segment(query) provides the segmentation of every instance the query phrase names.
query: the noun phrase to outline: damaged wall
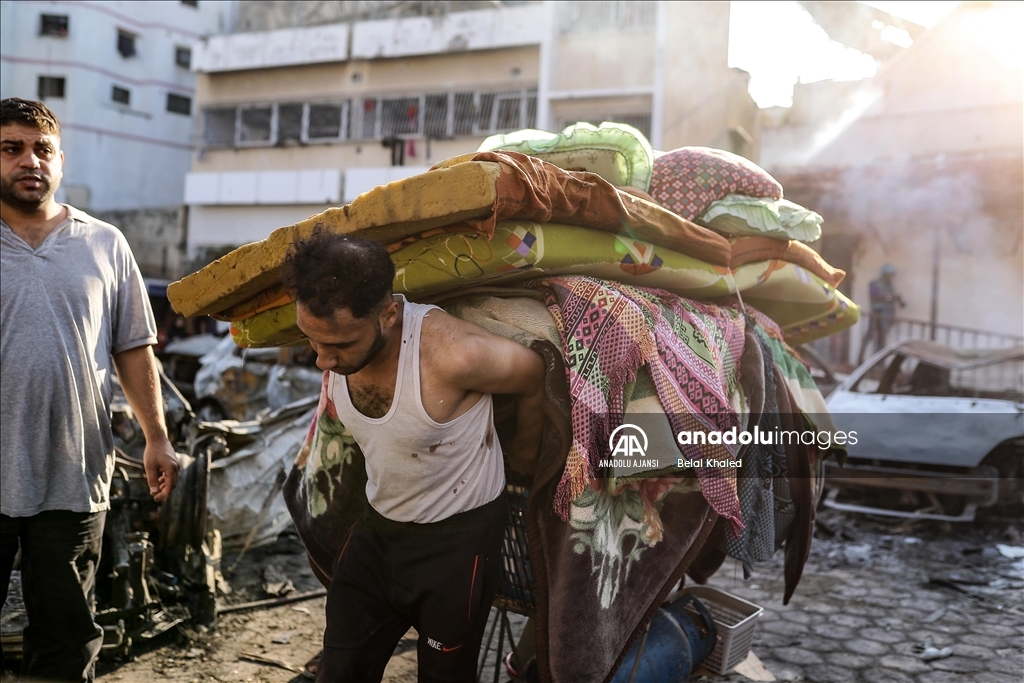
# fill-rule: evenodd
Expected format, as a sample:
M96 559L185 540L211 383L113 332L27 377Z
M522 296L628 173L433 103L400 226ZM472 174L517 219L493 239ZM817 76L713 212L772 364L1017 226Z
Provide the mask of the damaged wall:
M785 124L763 130L762 164L784 185L786 197L817 211L826 218L820 249L827 260L850 273L841 288L864 307L868 304L868 285L885 262L897 267L896 287L908 304L897 314L913 319L929 321L935 296L937 323L1024 337L1024 154L1022 68L1019 42L1007 32L1024 13L1020 4L964 3L902 54L885 64L875 77L854 83L823 83L798 86ZM856 356L863 322L846 350ZM938 262L938 284L933 285L936 258Z

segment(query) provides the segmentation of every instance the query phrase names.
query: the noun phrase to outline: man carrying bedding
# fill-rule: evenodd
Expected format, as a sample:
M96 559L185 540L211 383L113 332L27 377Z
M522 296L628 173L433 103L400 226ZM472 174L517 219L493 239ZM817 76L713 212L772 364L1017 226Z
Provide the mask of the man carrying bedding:
M419 681L474 681L477 657L489 609L497 588L501 541L507 518L502 451L493 424L492 394L519 394L516 434L508 449L510 458L532 460L537 454L543 421L544 362L534 351L449 315L436 307L413 303L391 292L395 270L387 250L374 242L317 231L294 247L285 265L285 282L297 292L297 324L318 354L317 367L330 372L327 390L341 420L365 455L368 506L339 546L327 598L324 650L316 672L318 682L380 681L396 645L411 625L418 630Z
M22 589L29 623L24 632L23 673L34 679L91 682L104 631L93 621L91 605L114 464L114 451L109 414L114 369L146 437L144 463L152 495L158 502L166 499L176 483L179 465L165 428L157 367L150 347L157 342L156 329L142 278L124 236L115 228L53 198L61 180L64 155L60 148L60 125L53 113L40 103L13 98L0 101L0 261L3 285L0 297L0 603L6 600L9 578L20 546Z

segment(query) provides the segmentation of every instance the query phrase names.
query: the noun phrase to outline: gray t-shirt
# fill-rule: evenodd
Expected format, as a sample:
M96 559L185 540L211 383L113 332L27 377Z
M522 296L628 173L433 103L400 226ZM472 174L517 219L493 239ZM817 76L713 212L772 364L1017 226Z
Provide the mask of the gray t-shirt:
M156 343L156 329L142 276L124 236L115 228L69 206L69 215L35 251L0 221L0 461L0 513L20 518L48 510L96 512L108 509L114 450L109 411L112 392L113 354Z

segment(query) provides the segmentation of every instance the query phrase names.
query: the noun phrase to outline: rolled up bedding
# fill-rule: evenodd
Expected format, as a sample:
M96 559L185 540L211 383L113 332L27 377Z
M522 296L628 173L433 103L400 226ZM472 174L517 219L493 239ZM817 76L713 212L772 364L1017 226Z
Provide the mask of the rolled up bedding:
M281 282L279 272L292 243L311 234L317 225L337 234L352 234L390 244L433 228L458 225L491 238L498 222L515 220L576 225L657 243L716 266L728 267L730 251L727 239L644 199L619 190L596 174L563 170L540 159L512 152L483 152L449 166L441 165L428 172L372 189L344 207L332 209L294 225L275 230L267 239L240 247L201 270L168 286L168 298L176 311L186 316L221 313L258 295Z

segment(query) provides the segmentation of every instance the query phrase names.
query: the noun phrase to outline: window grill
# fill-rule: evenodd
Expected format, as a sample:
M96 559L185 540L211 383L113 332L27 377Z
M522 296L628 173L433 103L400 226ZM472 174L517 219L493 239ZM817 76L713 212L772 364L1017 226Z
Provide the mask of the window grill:
M353 100L216 107L204 110L203 141L208 147L282 145L350 140L366 140L419 137L448 138L460 135L484 135L535 126L537 106L535 89L498 92L445 92L402 96L369 95Z
M362 120L359 129L359 137L365 139L372 139L379 136L378 125L378 100L371 98L367 98L363 100L360 108Z
M240 146L255 146L270 145L274 143L275 113L275 107L269 106L256 106L238 107L235 143Z
M232 147L235 142L235 126L237 115L236 107L229 108L218 108L206 109L203 113L203 139L206 146L213 147Z
M111 98L114 102L125 105L130 105L130 97L131 93L128 89L113 85L112 90Z
M420 132L420 98L403 97L399 98L380 99L380 126L379 137L389 137L415 135Z
M124 58L129 58L133 57L137 54L136 45L136 36L125 31L119 30L117 40L117 51Z
M191 107L192 101L190 97L180 95L168 92L166 106L166 110L171 113L186 115L191 115Z
M449 129L453 126L450 114L452 112L451 101L454 97L454 93L441 94L427 95L424 98L423 115L423 131L424 135L436 138L450 137Z
M452 126L451 133L454 135L468 135L473 133L475 128L477 112L476 95L472 92L459 92L453 94L453 99Z
M48 98L63 98L65 93L65 77L43 76L39 76L37 93L40 100L44 100Z
M348 115L349 103L345 101L340 103L320 103L308 105L308 122L305 140L310 142L342 140L348 138Z
M305 111L305 105L301 103L277 104L278 118L278 123L276 139L278 145L299 145L303 140L303 130Z
M190 48L177 46L175 49L175 61L176 65L186 69L191 68L191 56L192 52Z

